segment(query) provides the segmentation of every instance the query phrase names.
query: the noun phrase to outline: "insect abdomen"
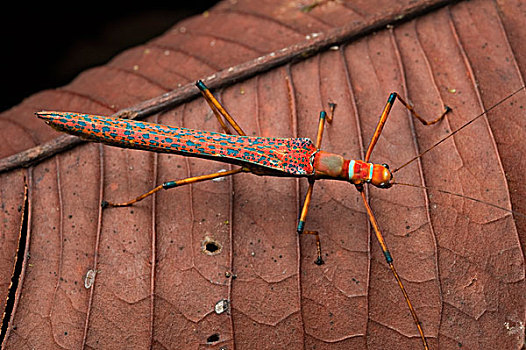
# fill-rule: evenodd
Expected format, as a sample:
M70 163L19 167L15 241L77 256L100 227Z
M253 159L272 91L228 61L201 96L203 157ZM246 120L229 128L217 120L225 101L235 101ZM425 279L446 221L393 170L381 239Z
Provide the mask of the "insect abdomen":
M131 120L119 119L83 114L64 112L40 112L36 114L56 129L94 141L125 148L141 149L158 152L171 153L217 160L242 165L246 163L296 176L311 175L315 172L310 160L316 150L311 140L306 138L273 138L230 135L214 132L204 131Z

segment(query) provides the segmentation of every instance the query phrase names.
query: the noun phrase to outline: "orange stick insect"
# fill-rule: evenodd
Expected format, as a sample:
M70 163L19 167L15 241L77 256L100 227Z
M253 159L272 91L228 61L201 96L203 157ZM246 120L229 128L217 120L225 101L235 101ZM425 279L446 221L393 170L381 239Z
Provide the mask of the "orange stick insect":
M258 175L290 177L307 177L309 185L299 219L297 230L298 234L311 234L316 236L317 255L316 264L323 264L320 241L318 232L305 230L305 224L315 182L320 179L330 179L350 182L356 187L361 196L370 221L387 263L402 293L420 335L424 349L430 349L421 324L404 286L394 266L392 257L364 192L364 185L368 183L380 188L388 189L395 183L393 173L403 168L524 88L523 87L478 116L428 149L393 171L385 164L377 164L369 163L370 156L381 134L394 102L398 100L418 120L425 125L430 125L440 122L451 109L446 106L442 114L433 120L428 122L414 111L413 107L396 93L391 93L383 110L363 161L345 159L340 155L320 150L325 123L332 121L335 105L331 103L329 115L323 110L320 114L316 142L303 138L272 138L247 136L226 110L211 93L202 81L198 81L196 84L216 116L225 133L210 132L162 125L144 122L65 112L38 112L37 116L56 129L94 141L120 147L179 154L187 156L216 160L241 166L233 170L192 177L175 181L169 181L127 202L117 203L103 201L102 207L118 207L129 206L161 190L228 176L243 172L248 172ZM230 134L229 124L239 136ZM465 196L461 196L471 200L478 200Z

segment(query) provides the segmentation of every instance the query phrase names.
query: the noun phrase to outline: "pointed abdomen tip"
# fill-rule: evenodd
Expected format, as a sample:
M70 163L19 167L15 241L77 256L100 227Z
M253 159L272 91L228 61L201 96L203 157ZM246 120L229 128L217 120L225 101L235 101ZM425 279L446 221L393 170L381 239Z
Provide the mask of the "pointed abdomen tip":
M55 119L57 116L57 112L44 111L40 111L35 113L36 116L41 119L47 120L47 121Z

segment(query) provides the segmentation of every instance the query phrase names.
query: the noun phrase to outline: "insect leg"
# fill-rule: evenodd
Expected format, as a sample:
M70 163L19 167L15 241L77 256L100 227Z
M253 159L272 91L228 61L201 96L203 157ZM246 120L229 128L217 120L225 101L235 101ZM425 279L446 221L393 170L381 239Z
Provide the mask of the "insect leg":
M166 182L143 194L127 202L117 203L110 202L106 201L102 201L101 205L103 208L110 207L119 207L130 206L157 192L162 189L168 189L194 183L210 180L217 178L222 177L233 175L242 172L249 172L248 168L241 167L233 170L220 172L192 177L174 181L170 181Z
M197 86L208 103L210 107L214 113L224 131L228 134L230 134L230 131L224 121L223 118L234 128L239 135L246 136L245 132L244 132L232 117L220 103L213 95L209 90L207 86L200 80L196 82L196 86Z
M426 338L425 338L422 326L418 318L415 310L410 300L406 290L395 268L393 263L393 259L384 240L383 236L380 231L375 217L369 205L365 195L365 191L360 191L361 196L372 226L385 258L386 258L387 263L401 290L409 309L422 340L424 349L429 349Z
M325 121L331 123L333 118L334 110L336 106L334 103L329 103L330 113L331 114L327 114L324 110L320 112L318 129L316 141L315 146L318 150L320 149L325 125Z
M395 95L398 100L409 110L413 117L414 117L419 120L422 124L426 126L434 124L438 122L443 119L446 114L452 110L449 106L445 106L443 111L442 114L435 119L431 121L427 121L418 114L411 105L401 98L399 94L395 93L390 94Z
M382 131L388 116L395 101L397 99L408 109L413 117L417 119L425 125L431 125L436 123L440 121L452 109L446 105L443 112L440 116L433 120L429 122L422 118L419 114L414 111L413 107L400 97L398 93L394 92L390 94L390 95L382 113L371 141L368 147L365 158L365 162L368 162L373 149L377 142L380 135Z
M315 180L314 178L309 178L309 185L298 223L297 230L298 234L310 234L315 235L316 239L317 254L317 258L315 262L318 266L324 263L322 257L321 249L321 245L319 235L317 231L304 231L306 217L308 212L308 208L312 197L313 188ZM332 121L335 104L331 103L329 104L330 110L330 116L324 111L320 112L318 129L316 141L316 147L318 151L321 146L322 139L325 123L326 121L330 122Z
M305 231L304 229L305 225L305 221L312 196L313 188L315 180L312 177L309 181L309 186L302 209L300 217L297 228L297 234L310 234L315 235L316 239L317 257L314 263L321 266L324 262L322 258L321 245L319 235L317 231Z

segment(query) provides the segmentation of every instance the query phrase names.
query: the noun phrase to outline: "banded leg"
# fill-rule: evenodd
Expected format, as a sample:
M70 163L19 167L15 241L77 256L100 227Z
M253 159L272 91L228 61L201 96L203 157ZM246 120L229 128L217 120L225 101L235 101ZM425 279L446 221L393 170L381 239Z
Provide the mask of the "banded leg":
M363 185L361 186L357 186L357 188L360 193L370 221L387 263L392 273L395 278L400 289L407 304L422 341L424 349L429 349L422 327L415 310L410 300L406 290L394 266L392 257L389 251L383 236L379 228L375 217L363 191ZM424 119L414 110L412 106L403 99L395 92L392 92L389 97L367 150L365 161L368 162L372 152L377 142L385 124L388 116L395 101L397 99L409 110L412 116L418 120L424 125L431 125L436 123L443 119L447 113L451 111L450 107L446 106L442 114L435 119L429 122Z
M249 172L250 169L243 167L232 170L220 172L192 177L174 181L170 181L166 182L143 194L139 196L134 199L127 202L118 203L114 203L106 201L102 201L101 205L103 208L110 207L121 207L130 206L157 192L162 189L169 189L177 187L194 183L201 182L217 178L222 177L233 175L242 172Z
M415 310L410 300L406 290L395 268L393 263L393 259L389 251L382 234L379 229L376 219L368 202L365 195L363 189L360 193L364 203L370 221L387 263L401 290L405 300L407 304L411 314L414 322L417 328L423 343L424 349L428 350L429 349L426 338L425 338L422 326L419 320Z
M223 118L235 129L238 134L242 136L246 136L245 132L243 131L233 118L227 111L213 95L209 90L207 86L200 80L196 82L196 84L205 99L214 113L225 133L230 134L231 133L224 121Z
M114 203L106 201L102 201L101 205L103 208L110 207L119 207L130 206L157 192L162 189L169 189L183 185L205 181L220 177L222 177L236 174L240 172L250 172L248 168L241 167L233 170L192 177L180 180L164 182L164 183L141 195L127 202L118 203ZM212 110L216 116L221 126L226 133L230 134L230 131L224 122L223 118L237 131L239 135L246 135L243 131L226 110L213 95L202 81L198 80L196 85L200 90Z
M305 222L312 196L315 180L312 176L309 180L309 185L302 209L299 220L297 228L297 234L308 234L315 235L316 239L317 254L317 258L314 263L321 266L324 262L322 256L321 245L319 235L317 231L304 231ZM320 112L319 122L317 135L315 147L319 150L321 146L322 139L325 123L325 121L332 122L333 115L334 111L336 105L332 103L329 104L330 110L330 116L324 111Z
M443 119L447 113L451 111L450 107L446 106L443 112L440 116L433 120L429 122L422 118L414 109L414 108L403 99L396 92L390 93L390 95L382 113L371 141L368 147L367 152L365 158L365 162L368 162L373 149L377 142L380 135L382 131L388 116L395 101L397 99L409 110L412 116L418 120L424 125L431 125L436 123Z

